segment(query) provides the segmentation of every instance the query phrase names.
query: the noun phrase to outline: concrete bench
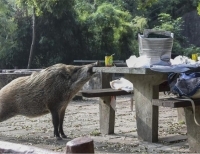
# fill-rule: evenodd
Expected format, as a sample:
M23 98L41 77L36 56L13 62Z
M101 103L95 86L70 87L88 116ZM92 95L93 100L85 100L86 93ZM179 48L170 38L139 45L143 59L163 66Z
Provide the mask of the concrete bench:
M104 88L102 89L81 90L78 94L84 97L90 97L88 98L96 97L100 97L99 102L100 108L99 106L100 118L100 132L103 134L112 134L114 133L115 119L115 110L112 108L110 103L113 96L114 96L116 100L116 96L127 95L131 95L134 93L123 91L125 90L117 90L109 88ZM133 105L133 100L131 97L131 108Z
M188 107L191 107L191 102L186 100L181 100L178 98L165 98L161 99L153 99L153 105L158 106L168 107L173 108ZM193 100L196 106L199 106L200 104L200 99L195 99Z
M179 100L176 98L165 98L163 99L153 99L152 104L155 106L160 106L174 108L179 108L183 107L184 108L186 124L187 126L187 133L188 141L190 148L191 151L194 152L200 152L200 126L197 125L194 120L194 112L192 108L192 105L190 101L183 100ZM195 117L198 123L200 123L200 99L193 99L193 100L195 104Z
M109 88L104 88L106 89L98 89L84 90L80 91L81 95L84 97L98 97L111 96L115 96L128 95L132 94L131 92L127 92L123 90L117 90Z

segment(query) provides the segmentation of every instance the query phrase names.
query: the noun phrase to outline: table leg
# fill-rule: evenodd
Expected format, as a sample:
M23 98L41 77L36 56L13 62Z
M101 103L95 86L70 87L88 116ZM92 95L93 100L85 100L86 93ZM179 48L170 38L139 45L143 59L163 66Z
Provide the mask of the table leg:
M164 77L161 75L145 75L147 76L141 75L126 75L126 78L133 83L134 87L134 96L136 112L136 117L137 127L138 139L150 142L157 142L158 140L158 107L152 105L152 99L156 99L159 98L159 87L158 85L163 82Z

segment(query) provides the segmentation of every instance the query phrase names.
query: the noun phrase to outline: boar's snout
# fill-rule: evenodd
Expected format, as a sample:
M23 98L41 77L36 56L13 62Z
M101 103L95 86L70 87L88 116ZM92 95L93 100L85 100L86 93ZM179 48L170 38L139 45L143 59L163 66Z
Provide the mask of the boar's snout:
M100 62L98 60L97 62L90 64L94 67L96 67L100 66Z
M96 72L93 72L93 67L95 67L99 66L99 62L94 62L96 63L89 64L88 71L88 73L93 74Z

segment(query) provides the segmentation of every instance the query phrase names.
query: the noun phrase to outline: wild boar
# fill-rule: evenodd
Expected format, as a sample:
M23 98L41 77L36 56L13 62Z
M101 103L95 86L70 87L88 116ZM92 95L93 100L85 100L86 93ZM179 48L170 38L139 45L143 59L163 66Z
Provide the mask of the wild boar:
M93 75L92 68L98 64L96 63L80 66L60 64L56 64L38 72L36 72L29 76L20 77L12 81L5 86L0 90L0 122L1 122L10 118L17 115L21 115L29 117L35 117L43 115L51 112L52 117L52 121L54 128L54 135L57 139L66 138L66 136L63 130L63 122L66 108L71 100L75 95L82 87Z

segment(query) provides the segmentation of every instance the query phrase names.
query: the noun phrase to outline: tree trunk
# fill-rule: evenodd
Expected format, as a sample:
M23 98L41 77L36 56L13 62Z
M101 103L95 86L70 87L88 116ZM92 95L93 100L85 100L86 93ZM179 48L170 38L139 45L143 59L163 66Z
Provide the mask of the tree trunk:
M29 59L27 69L30 69L33 56L35 41L35 7L33 7L33 11L32 22L32 42L30 50Z

